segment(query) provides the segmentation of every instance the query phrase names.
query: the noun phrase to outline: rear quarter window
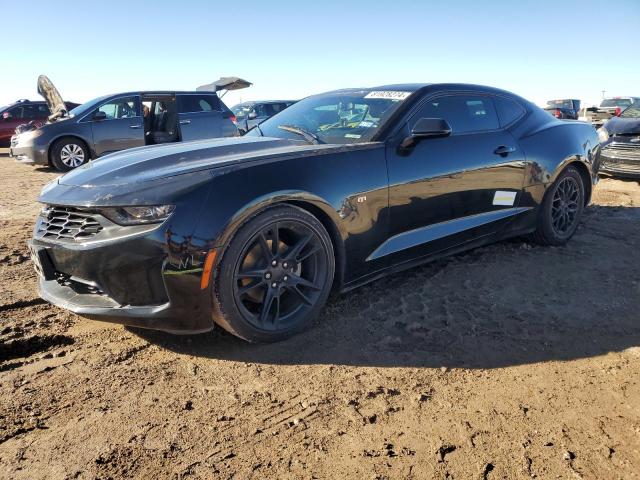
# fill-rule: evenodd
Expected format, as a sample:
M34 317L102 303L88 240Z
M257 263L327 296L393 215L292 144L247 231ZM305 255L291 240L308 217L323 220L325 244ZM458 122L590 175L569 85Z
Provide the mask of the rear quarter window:
M502 97L495 97L494 102L500 122L500 126L504 127L510 125L524 115L526 111L522 105L513 100Z
M207 112L208 111L221 111L220 104L218 97L215 95L178 95L178 103L179 113Z

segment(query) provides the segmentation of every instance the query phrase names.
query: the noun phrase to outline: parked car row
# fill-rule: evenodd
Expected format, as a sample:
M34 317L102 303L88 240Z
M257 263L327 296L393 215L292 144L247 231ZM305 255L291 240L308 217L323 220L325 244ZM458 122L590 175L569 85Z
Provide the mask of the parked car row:
M639 101L640 97L615 97L603 99L599 106L588 107L581 109L578 119L592 124L597 128L601 127L605 122L614 117L620 116L622 112L634 103Z
M57 90L45 75L38 78L38 91L45 98L45 102L21 101L4 109L0 123L0 140L5 139L10 147L10 155L23 162L54 167L60 171L69 171L93 159L121 150L144 146L195 140L238 136L288 106L293 102L265 102L246 104L236 109L241 113L238 129L238 118L224 103L214 91L144 91L126 92L99 97L81 105L65 103ZM25 120L40 120L24 126Z
M602 149L602 163L600 171L606 174L621 177L629 177L640 178L640 97L614 97L603 99L599 106L580 108L580 100L570 99L554 100L548 101L545 110L557 119L578 120L592 124L597 130Z

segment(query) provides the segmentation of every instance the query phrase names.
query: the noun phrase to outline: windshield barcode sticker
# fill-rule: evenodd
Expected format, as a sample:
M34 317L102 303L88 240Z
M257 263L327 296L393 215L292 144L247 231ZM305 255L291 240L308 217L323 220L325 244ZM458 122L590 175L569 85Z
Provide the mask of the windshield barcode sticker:
M403 100L410 96L412 92L396 91L372 91L363 98L368 99L382 99L399 100Z

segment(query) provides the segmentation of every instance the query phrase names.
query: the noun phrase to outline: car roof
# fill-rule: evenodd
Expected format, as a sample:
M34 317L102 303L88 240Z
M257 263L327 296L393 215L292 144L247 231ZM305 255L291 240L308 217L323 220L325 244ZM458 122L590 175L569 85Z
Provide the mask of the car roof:
M360 88L351 88L336 90L327 93L340 93L353 92L367 90L380 91L378 90L411 92L424 91L438 91L442 90L461 91L466 91L501 94L513 97L519 97L515 94L508 91L493 87L481 85L460 83L407 83L403 84L391 84L372 87Z
M217 96L216 92L210 91L187 91L165 90L157 90L153 91L143 90L137 91L121 92L105 95L104 98L116 96L137 95L165 95L184 94L213 95Z
M296 102L296 100L253 100L249 101L241 102L240 104L244 105L249 104L264 104L279 103L283 103Z

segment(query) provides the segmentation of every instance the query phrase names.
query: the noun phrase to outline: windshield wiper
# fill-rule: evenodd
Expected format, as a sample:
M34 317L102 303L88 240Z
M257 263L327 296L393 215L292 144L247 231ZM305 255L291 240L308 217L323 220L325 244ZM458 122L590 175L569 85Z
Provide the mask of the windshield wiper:
M300 127L293 125L288 125L279 125L278 128L289 132L297 134L301 136L311 144L318 144L322 143L318 137L314 134Z

